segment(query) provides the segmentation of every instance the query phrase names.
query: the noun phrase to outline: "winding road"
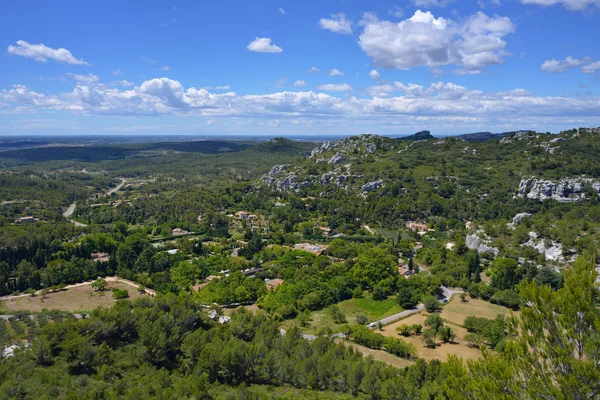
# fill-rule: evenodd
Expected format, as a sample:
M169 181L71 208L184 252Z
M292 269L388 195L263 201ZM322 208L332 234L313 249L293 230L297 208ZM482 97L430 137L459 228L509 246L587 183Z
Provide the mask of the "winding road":
M76 202L71 204L63 214L66 219L73 224L78 227L86 227L87 225L74 220L71 218L76 208ZM123 187L126 182L125 178L120 178L120 184L115 187L109 190L103 194L104 197L109 196L118 191Z

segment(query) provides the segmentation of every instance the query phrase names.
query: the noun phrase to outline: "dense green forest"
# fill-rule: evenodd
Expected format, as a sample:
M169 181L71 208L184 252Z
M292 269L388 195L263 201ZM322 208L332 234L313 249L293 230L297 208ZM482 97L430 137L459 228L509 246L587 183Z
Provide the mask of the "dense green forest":
M158 292L157 297L121 301L113 308L94 311L88 319L23 315L0 325L0 349L13 343L23 348L0 362L0 398L89 398L372 398L377 399L448 398L597 398L600 317L595 271L600 239L600 150L598 129L578 129L555 135L523 131L477 143L460 139L399 140L369 135L316 144L278 138L265 143L209 141L18 149L0 152L0 297L60 289L68 285L116 275ZM474 344L483 349L483 358L465 363L450 356L447 362L419 360L404 338L385 338L365 326L366 321L345 321L337 305L352 299L394 303L401 310L410 310L422 303L431 313L439 309L448 287L466 291L471 299L481 299L519 311L516 317L494 320L474 318L464 322ZM388 366L344 346L334 332L323 330L310 343L302 336L312 313L322 310L335 320L344 337L371 349L380 349L415 363L404 370ZM423 333L452 340L453 329L432 317ZM210 309L221 316L222 307L255 306L255 313L237 309L223 325L208 317ZM294 326L282 335L281 325ZM106 254L100 262L91 255Z

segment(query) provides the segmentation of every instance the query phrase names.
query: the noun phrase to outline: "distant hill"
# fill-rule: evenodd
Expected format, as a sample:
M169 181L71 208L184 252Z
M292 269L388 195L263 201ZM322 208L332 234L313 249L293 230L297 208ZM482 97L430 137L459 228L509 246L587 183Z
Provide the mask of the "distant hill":
M316 145L311 142L304 142L296 141L281 137L277 137L267 142L255 145L251 147L252 150L257 152L278 153L291 153L301 155L308 155L312 149Z
M534 131L526 130L522 130L518 131L513 131L500 133L482 132L478 132L456 136L460 139L467 141L484 141L496 139L501 139L504 137L521 132L525 132L529 133Z
M426 130L423 130L412 135L404 137L400 137L396 139L399 140L415 140L413 141L420 140L424 140L435 139L435 137L431 135L430 131Z

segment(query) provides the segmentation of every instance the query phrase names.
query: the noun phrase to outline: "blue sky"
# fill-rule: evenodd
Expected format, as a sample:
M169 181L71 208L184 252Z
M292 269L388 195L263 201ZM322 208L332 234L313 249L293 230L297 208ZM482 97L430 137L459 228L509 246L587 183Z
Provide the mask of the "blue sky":
M104 1L100 2L23 0L3 4L0 21L0 135L81 134L176 134L180 135L291 134L409 134L426 128L438 135L467 132L530 129L555 132L581 126L600 126L600 28L597 23L600 12L600 0L459 0L363 1L341 0L301 1Z

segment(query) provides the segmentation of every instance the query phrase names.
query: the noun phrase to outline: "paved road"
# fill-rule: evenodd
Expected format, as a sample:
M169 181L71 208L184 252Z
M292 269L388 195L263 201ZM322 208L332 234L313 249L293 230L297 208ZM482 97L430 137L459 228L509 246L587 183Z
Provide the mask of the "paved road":
M126 182L124 178L120 178L120 182L119 185L114 188L111 189L105 193L105 196L110 196L111 194L116 192L120 190Z
M377 327L380 322L383 326L391 324L399 320L424 310L424 304L420 303L414 309L406 310L401 312L374 322Z
M63 216L76 226L79 227L86 227L87 225L71 219L71 217L74 212L76 208L76 204L75 202L71 204L63 214ZM116 192L121 189L126 182L125 178L120 178L120 183L116 187L111 189L106 192L105 192L103 196L110 196L111 194Z

